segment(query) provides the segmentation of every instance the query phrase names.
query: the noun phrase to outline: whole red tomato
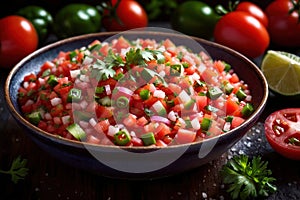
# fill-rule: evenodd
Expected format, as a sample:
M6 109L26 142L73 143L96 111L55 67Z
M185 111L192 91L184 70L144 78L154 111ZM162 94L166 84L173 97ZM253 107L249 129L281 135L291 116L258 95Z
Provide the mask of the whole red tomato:
M243 11L233 11L226 14L218 21L215 27L214 32L214 38L216 42L229 47L241 53L250 58L255 58L263 54L269 45L270 39L266 28L258 20L248 13Z
M257 5L251 2L243 1L245 2L240 2L237 6L235 10L238 11L242 11L250 13L253 16L257 19L266 27L268 27L268 20L267 16L262 8L261 8Z
M300 2L293 0L294 1L288 0L275 0L268 5L265 10L269 20L269 25L268 29L270 36L272 42L280 46L292 47L295 46L300 46L300 34L299 11L299 6Z
M146 12L142 6L136 1L132 0L112 0L111 3L113 7L111 8L116 10L107 10L104 12L105 16L102 21L103 25L104 28L108 31L123 31L131 29L138 28L146 27L148 24L148 17ZM113 15L115 14L116 16Z
M300 108L287 108L280 110L276 111L270 114L265 121L264 125L265 127L265 134L268 141L273 149L282 155L286 157L291 159L300 160Z
M12 67L23 58L37 49L38 45L38 36L36 31L34 27L30 21L23 17L14 15L11 15L0 19L0 66L6 68L10 68Z

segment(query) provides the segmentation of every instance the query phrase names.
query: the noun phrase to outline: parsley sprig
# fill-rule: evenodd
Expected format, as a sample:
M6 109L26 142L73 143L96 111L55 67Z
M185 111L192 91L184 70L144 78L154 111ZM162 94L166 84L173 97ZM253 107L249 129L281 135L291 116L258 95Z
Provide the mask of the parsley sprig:
M22 159L19 155L18 157L14 159L9 170L1 170L0 168L0 173L5 174L11 175L11 178L12 182L16 184L20 180L25 178L25 177L28 173L29 169L27 168L26 167L27 163L27 159Z
M223 183L229 185L228 191L233 199L241 199L243 200L260 196L267 196L271 193L275 192L277 189L277 187L271 183L277 179L271 177L272 173L271 170L267 169L268 161L262 161L260 156L256 156L258 157L253 157L252 161L249 160L248 156L244 155L238 155L240 156L235 156L226 163L223 167L221 171L223 178Z

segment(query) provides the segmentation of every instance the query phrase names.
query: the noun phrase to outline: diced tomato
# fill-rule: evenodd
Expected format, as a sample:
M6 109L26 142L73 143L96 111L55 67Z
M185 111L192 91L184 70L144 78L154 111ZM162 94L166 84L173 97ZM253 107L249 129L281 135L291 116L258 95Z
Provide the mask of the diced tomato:
M204 111L205 108L208 104L208 97L206 96L196 96L195 99L196 97L196 102L198 109L199 110Z
M30 74L25 76L24 79L25 82L32 82L36 81L37 77L34 73L30 73Z
M228 98L226 102L226 114L229 115L234 115L232 114L239 110L239 106L238 103L231 98Z
M184 144L194 142L196 137L196 132L194 131L189 130L181 128L180 128L177 133L175 137L176 142L179 144Z
M231 124L232 128L235 128L241 125L241 124L246 120L241 117L239 117L235 116L235 118L234 116Z
M110 124L108 120L103 120L99 122L94 126L94 129L99 133L106 133L106 131L107 131Z

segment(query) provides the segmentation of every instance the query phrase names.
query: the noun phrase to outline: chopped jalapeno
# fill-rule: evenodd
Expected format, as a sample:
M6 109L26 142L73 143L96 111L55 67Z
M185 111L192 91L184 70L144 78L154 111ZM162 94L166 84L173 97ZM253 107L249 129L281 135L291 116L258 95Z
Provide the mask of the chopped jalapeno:
M55 75L51 74L48 79L47 82L49 85L53 87L57 85L58 83L57 77Z
M116 106L119 108L127 108L129 104L129 101L127 97L123 96L119 97L116 101Z
M45 77L50 75L51 71L52 70L48 69L43 72L41 77Z
M120 130L122 131L119 131L116 133L114 135L115 142L117 145L124 146L130 142L131 138L130 134L126 131L124 130Z
M33 124L38 125L41 119L42 119L41 115L39 111L34 111L36 112L33 112L28 115L29 121Z
M148 146L156 143L155 136L154 138L154 133L152 132L148 132L148 133L141 135L141 138L145 146Z
M81 100L81 90L76 88L72 88L69 92L67 98L67 102L77 102Z
M225 119L226 122L230 122L231 123L234 117L230 115L228 115Z
M142 89L139 94L142 100L147 100L150 96L150 91L146 89Z
M212 87L207 91L207 95L210 99L214 100L218 98L223 94L222 90L218 87Z
M224 89L224 90L227 95L230 94L231 94L232 90L233 92L234 86L228 82L226 84L225 82Z
M96 94L100 94L104 92L104 90L105 90L103 86L99 87L96 87L95 92Z
M202 119L201 125L201 129L205 131L208 131L212 123L212 120L208 118L203 117L205 118Z
M245 99L247 96L245 92L240 88L236 93L236 95L240 101Z
M251 105L253 104L247 103L246 104L241 111L243 117L248 117L254 110L253 106Z

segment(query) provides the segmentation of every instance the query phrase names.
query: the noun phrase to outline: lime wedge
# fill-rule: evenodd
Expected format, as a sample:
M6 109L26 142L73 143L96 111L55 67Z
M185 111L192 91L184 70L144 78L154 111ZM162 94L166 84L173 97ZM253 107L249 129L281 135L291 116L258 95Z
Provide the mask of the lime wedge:
M285 96L292 96L300 94L300 57L296 55L286 52L269 50L265 55L262 61L261 68L262 72L264 75L268 83L270 89L275 92Z

